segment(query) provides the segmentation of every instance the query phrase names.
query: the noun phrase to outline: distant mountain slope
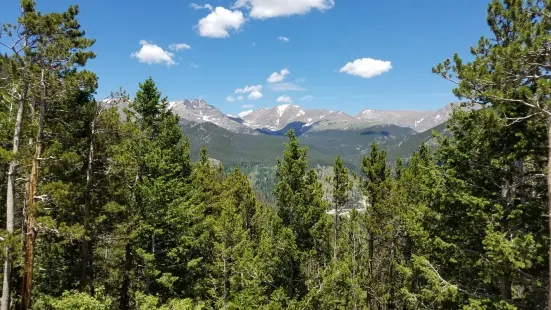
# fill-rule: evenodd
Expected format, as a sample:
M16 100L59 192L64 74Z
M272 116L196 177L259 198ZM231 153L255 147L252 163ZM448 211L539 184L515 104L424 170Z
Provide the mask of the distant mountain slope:
M447 130L446 129L447 124L443 123L435 127L420 133L402 138L401 140L396 143L386 145L387 150L389 158L407 158L415 151L416 151L423 142L429 146L433 146L437 143L433 135L433 131L442 134L446 134Z
M302 123L304 127L315 128L327 122L348 123L356 122L354 118L340 111L320 110L304 109L297 105L285 104L274 107L262 109L246 113L242 117L246 125L252 128L264 130L279 131L283 129L291 123Z
M433 111L397 111L375 110L364 110L355 116L356 120L362 121L366 123L377 124L393 124L398 126L407 127L414 129L417 122L425 118L434 113Z
M223 114L220 110L201 99L168 102L168 107L183 120L194 123L211 123L230 132L252 135L271 135L280 136L292 128L299 135L316 132L325 132L329 130L352 131L352 132L378 125L406 127L420 133L446 122L453 111L453 106L450 104L437 111L402 111L364 110L355 116L351 116L341 111L334 111L319 109L306 109L296 105L287 104L274 107L245 111L236 116ZM124 107L128 107L128 102L124 101L118 104L121 114Z
M351 116L341 111L334 111L319 109L306 109L296 105L286 104L273 107L241 112L237 115L226 115L215 107L202 100L184 100L169 103L169 108L185 120L197 123L211 123L232 132L256 135L260 134L275 135L281 135L290 129L294 129L299 136L308 132L334 130L359 130L378 125L392 125L410 128L417 132L422 132L447 121L452 111L452 106L448 105L437 111L396 111L374 110L364 110L355 116Z
M205 100L188 100L169 102L168 108L170 109L182 119L198 123L211 123L230 131L234 132L250 134L258 134L255 130L239 122L239 118L233 118L224 114L220 110L208 104Z
M221 160L225 165L238 165L245 164L249 165L262 164L275 165L277 158L282 156L287 138L283 136L253 135L232 132L210 123L198 123L186 121L182 121L181 126L184 132L190 139L194 156L198 156L200 148L205 144L211 157ZM369 152L371 144L376 141L387 149L405 141L410 137L417 135L412 129L403 127L378 125L359 130L333 130L309 132L300 137L301 144L309 147L309 161L311 165L332 165L334 158L337 154L342 155L347 166L359 168L361 158Z

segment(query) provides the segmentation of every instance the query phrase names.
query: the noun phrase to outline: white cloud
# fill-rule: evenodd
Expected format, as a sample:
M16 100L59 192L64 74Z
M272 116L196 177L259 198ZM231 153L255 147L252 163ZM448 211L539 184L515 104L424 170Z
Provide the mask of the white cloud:
M194 68L199 68L199 65L196 64L192 62L191 64L190 62L190 66Z
M206 4L202 6L195 3L191 3L190 6L192 8L196 10L205 9L209 9L207 10L213 11L213 9L212 5L208 4Z
M257 85L255 86L247 86L244 88L239 88L235 90L235 93L238 94L242 94L249 93L255 91L261 91L262 89L262 85Z
M262 89L262 85L257 85L255 86L247 86L243 88L239 88L235 90L236 95L237 94L245 94L249 93L248 97L246 97L250 100L257 100L263 97L263 94L261 93ZM239 96L242 98L243 100L243 96Z
M290 39L284 36L279 36L277 39L282 42L285 42L286 43L290 41Z
M244 104L240 107L244 109L250 108L252 108L255 106L252 104Z
M248 99L251 100L257 100L263 97L263 95L260 91L254 90L256 91L253 91L249 94Z
M332 8L334 5L334 0L288 0L284 1L278 0L237 0L233 7L236 8L245 8L250 9L250 16L259 19L265 19L274 17L295 15L296 14L305 14L314 9L322 11Z
M306 79L304 78L300 78L296 80L297 83L301 83L306 81Z
M277 100L278 103L292 103L292 101L291 97L290 97L286 95L282 95L284 96L280 96Z
M279 92L288 91L303 91L306 89L298 85L291 83L274 83L269 85L269 88L274 91L281 91Z
M281 70L280 73L276 72L272 73L268 79L267 78L268 83L277 83L282 82L285 78L286 76L290 74L290 71L287 69L285 68Z
M169 49L177 51L191 49L191 46L187 44L183 43L175 43L177 44L173 44L169 45Z
M244 98L244 96L238 96L237 99L238 101L242 101Z
M305 95L307 96L304 96L299 100L304 101L308 101L314 99L314 96L310 95Z
M358 59L352 62L347 63L344 67L341 68L339 72L345 72L348 74L362 77L363 78L369 78L377 76L383 73L387 72L392 69L391 61L386 61L378 60L370 58L361 58L363 59Z
M229 102L234 102L235 100L235 98L234 97L230 95L231 96L226 97L226 101Z
M140 50L131 54L131 58L137 58L140 62L150 64L161 64L174 65L177 63L173 60L174 54L164 50L160 47L156 45L145 40L142 40L139 42L142 46Z
M197 25L200 36L212 38L225 38L230 36L229 31L231 30L238 31L245 22L245 18L242 12L238 10L231 11L222 7L215 7L217 8L208 15L200 20Z

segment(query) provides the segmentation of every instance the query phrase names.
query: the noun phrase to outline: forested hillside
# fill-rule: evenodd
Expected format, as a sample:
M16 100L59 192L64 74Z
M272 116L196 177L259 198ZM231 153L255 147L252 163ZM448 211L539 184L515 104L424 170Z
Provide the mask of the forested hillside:
M435 73L456 84L455 93L466 106L480 104L482 109L457 109L447 124L445 134L411 136L388 150L377 140L356 160L338 132L315 133L299 138L291 129L284 138L249 136L259 148L268 139L277 139L281 147L265 146L275 171L270 197L255 192L247 175L238 168L229 170L211 158L209 149L185 136L180 119L167 108L168 102L152 78L142 81L136 94L113 93L107 101L96 98L99 77L87 70L87 62L95 57L93 39L88 37L78 22L79 7L72 6L62 13L40 13L33 0L22 0L19 21L3 26L0 41L6 54L0 57L0 177L1 232L2 294L0 310L17 309L175 309L551 309L550 279L551 151L551 0L493 0L488 9L488 24L493 35L472 48L473 62L465 62L457 55L432 69ZM327 154L299 140L335 145L330 172L307 160L322 157L327 165ZM247 173L265 176L267 167L252 164ZM202 141L220 155L230 146L214 144ZM122 113L115 103L122 100L132 102ZM237 138L228 140L240 147L248 142ZM400 158L399 147L413 151ZM192 156L192 150L200 149L199 156ZM381 135L376 129L366 134Z

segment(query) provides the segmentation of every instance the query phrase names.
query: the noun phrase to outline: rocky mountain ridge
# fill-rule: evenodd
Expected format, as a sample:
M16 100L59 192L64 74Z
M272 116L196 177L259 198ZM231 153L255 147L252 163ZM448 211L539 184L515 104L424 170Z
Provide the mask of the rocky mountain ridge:
M232 132L251 134L267 134L278 135L283 133L289 129L293 129L301 134L310 131L339 130L351 130L365 128L376 125L393 125L410 128L417 132L422 132L446 122L453 111L453 106L450 104L437 111L420 111L410 110L398 111L366 109L353 116L340 111L335 111L320 109L306 109L297 105L287 104L262 109L245 111L235 115L228 115L201 99L169 102L169 107L184 121L190 121L196 123L212 123Z

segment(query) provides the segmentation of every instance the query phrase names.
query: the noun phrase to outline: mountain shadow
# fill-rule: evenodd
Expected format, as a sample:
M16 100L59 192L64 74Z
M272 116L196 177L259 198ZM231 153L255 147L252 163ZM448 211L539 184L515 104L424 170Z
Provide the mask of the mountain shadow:
M312 125L307 125L307 124L303 122L298 121L296 122L292 122L288 124L283 128L279 130L275 131L265 128L260 129L256 129L257 132L267 135L276 136L284 136L289 130L293 129L296 135L300 136L304 134L309 131L312 127Z

